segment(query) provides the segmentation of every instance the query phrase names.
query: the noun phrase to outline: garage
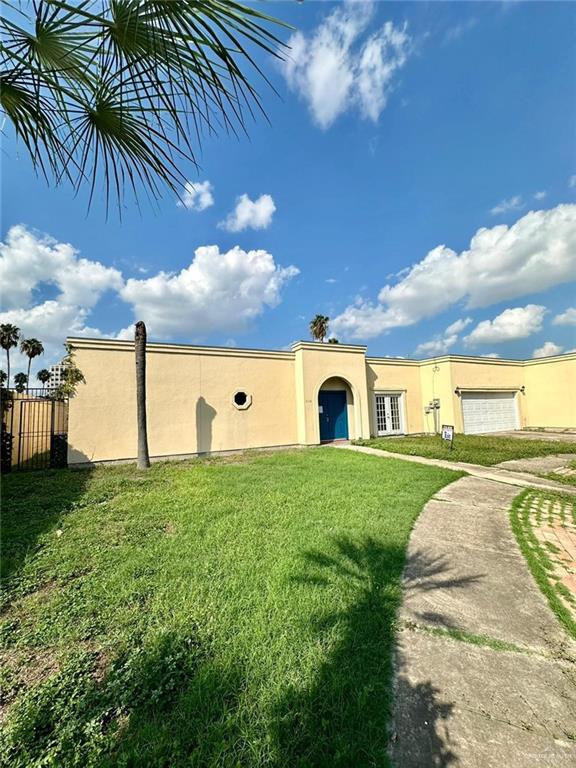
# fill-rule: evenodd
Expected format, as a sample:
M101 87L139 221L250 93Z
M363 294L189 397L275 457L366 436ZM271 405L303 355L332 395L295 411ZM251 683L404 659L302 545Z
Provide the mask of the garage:
M464 434L474 434L486 432L496 432L519 429L518 417L514 391L496 392L461 392Z

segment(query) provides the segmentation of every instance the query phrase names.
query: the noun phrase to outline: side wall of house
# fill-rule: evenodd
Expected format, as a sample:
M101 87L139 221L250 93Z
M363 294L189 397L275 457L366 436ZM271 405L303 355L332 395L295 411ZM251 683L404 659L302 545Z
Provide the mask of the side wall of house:
M443 424L450 424L455 425L455 407L454 388L452 384L452 373L449 357L436 360L428 360L420 362L420 369L422 400L421 410L423 415L423 431L427 433L434 433L434 412L425 415L424 408L434 400L439 400L441 406L437 411L438 428Z
M294 354L287 352L269 352L149 344L147 355L147 389L149 450L153 457L297 444ZM74 464L83 462L135 458L137 442L136 423L134 352L132 343L74 340L77 362L87 379L71 402L69 430L69 463ZM236 391L245 391L253 400L246 410L238 410L232 402Z
M417 433L425 431L421 389L420 364L415 361L405 361L398 359L389 359L367 358L366 366L369 397L370 435L377 435L377 429L375 411L375 393L402 393L403 420L404 432L409 433Z
M463 432L462 402L456 391L515 391L521 427L576 428L576 354L523 362L446 357L423 361L365 358L365 347L349 345L326 345L298 342L290 352L149 344L147 356L148 433L151 456L158 457L299 444L313 445L319 442L318 392L322 386L347 389L350 438L365 437L376 433L374 395L377 391L403 394L403 427L406 434L434 431L433 414L425 415L425 406L436 397L440 402L437 424L452 423L458 432ZM70 402L69 425L69 464L135 458L137 444L134 353L133 343L107 340L73 339L78 364L87 379ZM233 398L237 391L245 391L252 401L247 409L235 408Z
M524 426L531 427L545 427L576 428L576 354L561 357L540 359L528 361L524 364L524 379L526 394L525 422Z

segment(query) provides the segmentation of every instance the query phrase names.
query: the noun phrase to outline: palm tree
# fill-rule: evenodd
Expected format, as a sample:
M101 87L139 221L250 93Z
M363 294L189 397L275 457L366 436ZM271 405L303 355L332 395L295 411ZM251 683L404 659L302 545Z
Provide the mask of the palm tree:
M6 383L7 379L7 375L5 371L1 369L0 370L0 387L4 387Z
M41 383L45 390L46 384L50 381L51 375L49 370L44 368L37 372L37 378Z
M323 342L327 334L328 330L329 317L319 314L317 314L309 325L310 330L313 340Z
M43 354L44 350L43 344L37 338L31 338L27 339L23 339L20 344L20 351L28 357L28 361L27 380L30 381L30 371L32 359Z
M193 163L203 134L214 135L220 130L235 132L246 130L246 119L264 111L250 75L257 75L270 85L248 48L252 45L280 59L284 44L270 29L290 26L234 0L37 0L33 3L6 3L0 19L3 42L0 63L0 105L27 151L36 170L58 182L69 181L76 190L86 181L90 191L89 206L98 181L103 183L107 206L111 192L116 197L119 211L126 187L137 195L139 184L154 198L159 198L161 186L179 193L187 179L179 164Z
M10 387L10 349L16 347L20 338L20 329L12 324L7 323L5 324L0 324L0 347L6 351L7 363L7 386Z
M15 383L15 388L18 393L23 393L26 388L27 382L28 382L28 378L26 374L22 372L20 372L15 375L14 379Z
M335 337L331 337L328 339L328 343L331 344L339 344L339 340Z
M147 335L145 323L139 320L135 326L135 347L136 381L137 421L138 446L137 463L138 469L146 469L150 467L147 433L146 392L146 349Z

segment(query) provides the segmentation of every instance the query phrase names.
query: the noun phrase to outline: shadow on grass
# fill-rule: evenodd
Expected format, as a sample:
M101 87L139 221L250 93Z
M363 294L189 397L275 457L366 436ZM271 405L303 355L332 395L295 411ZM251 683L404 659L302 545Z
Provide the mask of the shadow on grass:
M337 637L326 661L318 671L312 687L307 690L289 689L277 708L275 734L279 752L278 766L388 766L392 707L393 671L392 665L396 614L401 598L400 579L404 562L404 549L384 545L369 537L358 543L344 537L335 540L336 555L329 556L316 551L306 554L306 572L297 580L320 587L337 584L344 594L355 594L352 603L344 610L323 618L316 626L319 644L328 644ZM413 686L403 672L401 655L396 656L396 696L404 703L413 702L413 712L426 717L426 733L422 751L414 765L449 766L457 759L447 742L446 729L440 726L451 717L452 704L440 700L438 691L429 681ZM427 560L423 553L418 554L418 583L413 579L411 589L466 588L470 580L438 579L447 567L443 561Z
M395 621L401 595L400 581L405 555L403 547L384 545L371 538L354 541L342 536L334 540L330 554L314 550L304 555L304 570L293 582L330 590L330 601L336 596L343 608L317 617L312 626L312 642L326 650L307 688L290 686L269 712L258 711L258 701L250 702L248 682L241 663L224 667L214 660L209 647L202 647L196 627L183 627L167 632L158 627L153 635L131 638L125 649L116 649L110 659L89 649L76 653L54 676L24 694L15 705L1 745L2 758L12 765L40 765L49 759L56 765L129 766L272 766L276 768L389 766L390 727L393 698L393 664ZM418 738L409 745L415 750L414 762L405 761L400 766L450 766L457 760L448 737L452 706L428 680L414 685L404 673L402 657L397 653L396 696L405 706L403 732L410 729L410 716L418 718ZM439 581L447 589L443 562L429 561L420 553L418 582L412 588L431 589ZM453 588L466 588L467 583L453 583Z
M17 582L24 561L38 549L40 537L56 527L63 517L83 495L91 475L91 469L76 470L56 469L37 472L14 472L2 477L2 497L1 558L0 572L3 584Z

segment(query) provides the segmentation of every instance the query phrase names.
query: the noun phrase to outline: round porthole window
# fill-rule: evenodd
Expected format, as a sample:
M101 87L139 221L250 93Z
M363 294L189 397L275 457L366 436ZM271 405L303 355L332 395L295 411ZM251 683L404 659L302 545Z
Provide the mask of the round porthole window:
M252 401L252 396L241 390L234 393L233 399L233 403L236 408L240 410L245 410L250 406Z

